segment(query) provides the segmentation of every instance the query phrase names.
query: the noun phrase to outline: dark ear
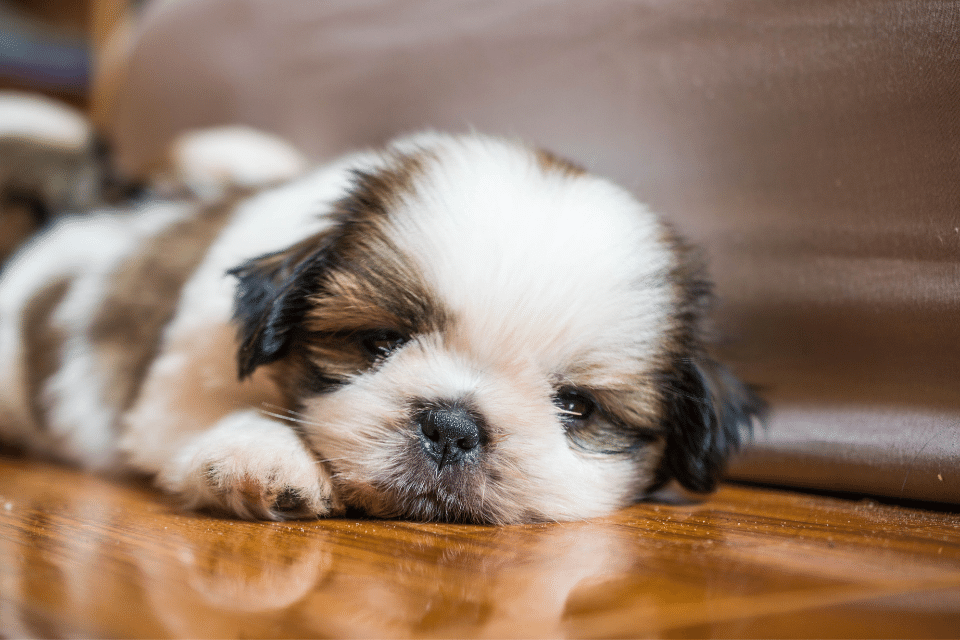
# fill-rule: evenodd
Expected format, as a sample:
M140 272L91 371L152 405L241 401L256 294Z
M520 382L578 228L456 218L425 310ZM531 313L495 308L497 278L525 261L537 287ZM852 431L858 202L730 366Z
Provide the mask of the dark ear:
M755 420L763 420L766 405L749 387L735 377L729 370L705 356L681 359L678 368L670 377L666 409L667 442L661 475L662 481L673 477L686 489L696 492L708 492L714 489L724 470L729 453L738 449L743 435L749 437Z
M239 378L244 379L261 365L276 361L285 355L306 311L309 294L316 292L323 273L329 266L331 251L329 238L323 234L311 237L283 251L254 258L227 272L239 280L235 296L234 321L238 326L239 347L238 356Z

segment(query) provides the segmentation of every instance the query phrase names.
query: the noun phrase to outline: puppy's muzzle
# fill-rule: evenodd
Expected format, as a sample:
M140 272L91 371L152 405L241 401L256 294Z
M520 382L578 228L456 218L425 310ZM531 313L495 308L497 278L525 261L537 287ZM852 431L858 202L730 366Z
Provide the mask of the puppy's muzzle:
M473 461L478 458L485 440L485 429L482 419L474 412L459 404L434 404L420 410L415 416L415 424L419 426L421 444L428 457L436 463L438 476L445 467Z

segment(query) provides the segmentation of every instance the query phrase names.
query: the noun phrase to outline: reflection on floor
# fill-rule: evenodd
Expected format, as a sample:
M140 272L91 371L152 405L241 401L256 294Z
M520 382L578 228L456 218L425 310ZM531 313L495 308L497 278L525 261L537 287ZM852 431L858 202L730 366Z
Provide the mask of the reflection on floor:
M582 522L495 528L347 519L282 523L251 523L178 512L171 501L143 486L107 480L51 465L0 456L0 637L244 637L317 636L362 637L617 637L960 637L960 515L727 485L704 503L685 505L643 504L604 518Z

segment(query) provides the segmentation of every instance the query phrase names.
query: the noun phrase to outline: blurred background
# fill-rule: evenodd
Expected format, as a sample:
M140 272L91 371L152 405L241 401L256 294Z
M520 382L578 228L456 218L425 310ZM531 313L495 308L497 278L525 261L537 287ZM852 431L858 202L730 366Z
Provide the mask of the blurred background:
M107 4L88 0L0 0L0 88L40 91L59 98L76 106L87 106L91 82L91 63L95 4L98 12L107 10Z

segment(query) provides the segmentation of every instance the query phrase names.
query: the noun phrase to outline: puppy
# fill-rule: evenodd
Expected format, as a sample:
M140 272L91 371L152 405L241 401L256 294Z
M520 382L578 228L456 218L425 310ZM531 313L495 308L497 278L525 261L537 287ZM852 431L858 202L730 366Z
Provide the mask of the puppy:
M0 279L0 428L5 441L87 467L145 472L192 508L214 509L247 519L276 519L327 516L354 509L379 517L496 524L577 519L600 515L640 500L672 479L698 493L714 488L729 452L762 411L762 401L707 354L703 333L710 291L695 253L630 193L550 154L491 137L426 133L393 142L381 150L356 153L270 189L217 199L146 199L130 207L63 221L14 257Z

